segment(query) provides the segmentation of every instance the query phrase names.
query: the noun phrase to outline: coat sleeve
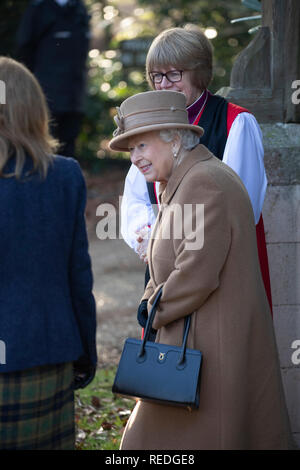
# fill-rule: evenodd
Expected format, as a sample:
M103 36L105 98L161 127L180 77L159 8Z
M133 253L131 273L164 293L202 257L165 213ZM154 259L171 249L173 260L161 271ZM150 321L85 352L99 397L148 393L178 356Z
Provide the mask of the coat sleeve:
M97 360L96 345L96 311L95 300L92 292L93 284L91 261L88 250L88 241L85 220L86 192L85 182L79 166L76 161L78 181L78 201L76 221L71 252L69 268L70 277L70 286L73 308L79 329L83 347L86 357L91 363L96 364Z
M220 276L230 248L231 236L231 231L225 195L214 185L205 180L196 178L188 181L187 189L183 194L184 204L194 204L194 208L192 216L192 222L185 228L182 240L173 239L175 258L174 268L163 285L163 292L153 324L153 328L158 329L167 324L191 313L199 309L213 291L218 288L220 281ZM204 217L202 223L198 216L201 211L197 211L195 201L200 201L198 209L203 203ZM195 235L194 239L199 241L203 240L202 246L195 245L196 249L192 249L193 230ZM148 310L150 309L161 283L155 290L148 303Z
M26 10L22 18L19 26L17 31L16 40L16 55L18 60L22 62L32 71L34 66L34 61L37 44L38 13L38 3L36 6L35 2L31 2L31 3Z
M147 300L151 297L152 297L154 290L153 284L151 278L150 278L145 288L145 290L143 296L141 300L141 303L143 300Z
M57 20L57 15L55 6L51 5L51 2L45 2L42 0L32 0L30 3L21 19L16 36L16 58L23 63L32 71L34 71L36 64L36 55L42 39L51 29Z

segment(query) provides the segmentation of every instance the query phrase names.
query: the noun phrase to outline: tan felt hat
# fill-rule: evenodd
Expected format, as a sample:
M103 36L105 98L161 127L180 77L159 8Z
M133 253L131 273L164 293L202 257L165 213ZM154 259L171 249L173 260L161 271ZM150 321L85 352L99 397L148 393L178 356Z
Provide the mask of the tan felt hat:
M186 99L183 93L165 90L159 91L151 91L140 93L126 99L117 110L117 114L114 119L118 127L113 134L114 136L109 145L110 149L118 151L128 151L128 138L141 133L165 129L189 129L197 133L202 136L204 132L203 128L189 124L186 108Z

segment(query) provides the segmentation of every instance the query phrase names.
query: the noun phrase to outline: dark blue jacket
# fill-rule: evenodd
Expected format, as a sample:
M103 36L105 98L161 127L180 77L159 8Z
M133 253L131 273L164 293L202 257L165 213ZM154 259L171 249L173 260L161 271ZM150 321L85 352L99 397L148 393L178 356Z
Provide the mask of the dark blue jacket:
M20 370L35 366L58 363L75 360L84 354L94 365L96 361L96 319L95 302L92 293L93 282L84 215L86 200L86 188L79 164L73 159L57 156L48 171L47 179L43 180L36 174L20 181L15 178L0 178L0 340L5 343L6 364L0 363L0 372ZM10 159L5 171L14 169L14 159ZM27 158L23 173L31 168L31 159Z

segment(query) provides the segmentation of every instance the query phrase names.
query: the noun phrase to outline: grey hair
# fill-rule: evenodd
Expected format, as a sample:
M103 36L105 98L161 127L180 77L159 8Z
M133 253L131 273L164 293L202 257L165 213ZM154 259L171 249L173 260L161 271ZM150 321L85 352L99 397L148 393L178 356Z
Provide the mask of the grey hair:
M172 142L177 134L180 139L180 150L178 156L174 160L175 166L179 165L185 157L189 151L196 147L200 142L200 136L195 132L189 129L181 129L175 128L177 129L168 129L159 131L160 138L165 142Z
M171 142L177 134L178 134L181 140L181 145L184 150L191 150L195 147L200 143L200 138L198 134L189 129L168 129L164 130L160 130L160 136L163 141L167 142Z

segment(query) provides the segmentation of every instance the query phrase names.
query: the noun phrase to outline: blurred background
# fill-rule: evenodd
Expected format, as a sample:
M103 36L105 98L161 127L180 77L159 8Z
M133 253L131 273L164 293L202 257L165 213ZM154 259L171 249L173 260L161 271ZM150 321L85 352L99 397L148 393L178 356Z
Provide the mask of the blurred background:
M170 7L169 0L96 0L84 0L90 19L90 40L88 58L88 84L84 107L84 115L80 134L77 140L75 156L79 161L83 169L96 174L102 169L113 166L123 168L128 167L128 155L110 153L107 145L115 127L113 119L115 108L127 97L135 93L148 90L148 86L145 79L144 68L146 53L152 40L161 30L175 26L181 26L188 22L196 23L202 27L214 46L214 78L209 89L214 93L223 86L229 85L231 67L238 53L245 48L252 38L248 31L258 24L259 20L255 19L256 12L250 7L260 3L255 0L173 0ZM16 32L23 14L29 4L29 0L0 0L0 54L15 57L15 44ZM232 20L250 16L255 18L231 23Z

